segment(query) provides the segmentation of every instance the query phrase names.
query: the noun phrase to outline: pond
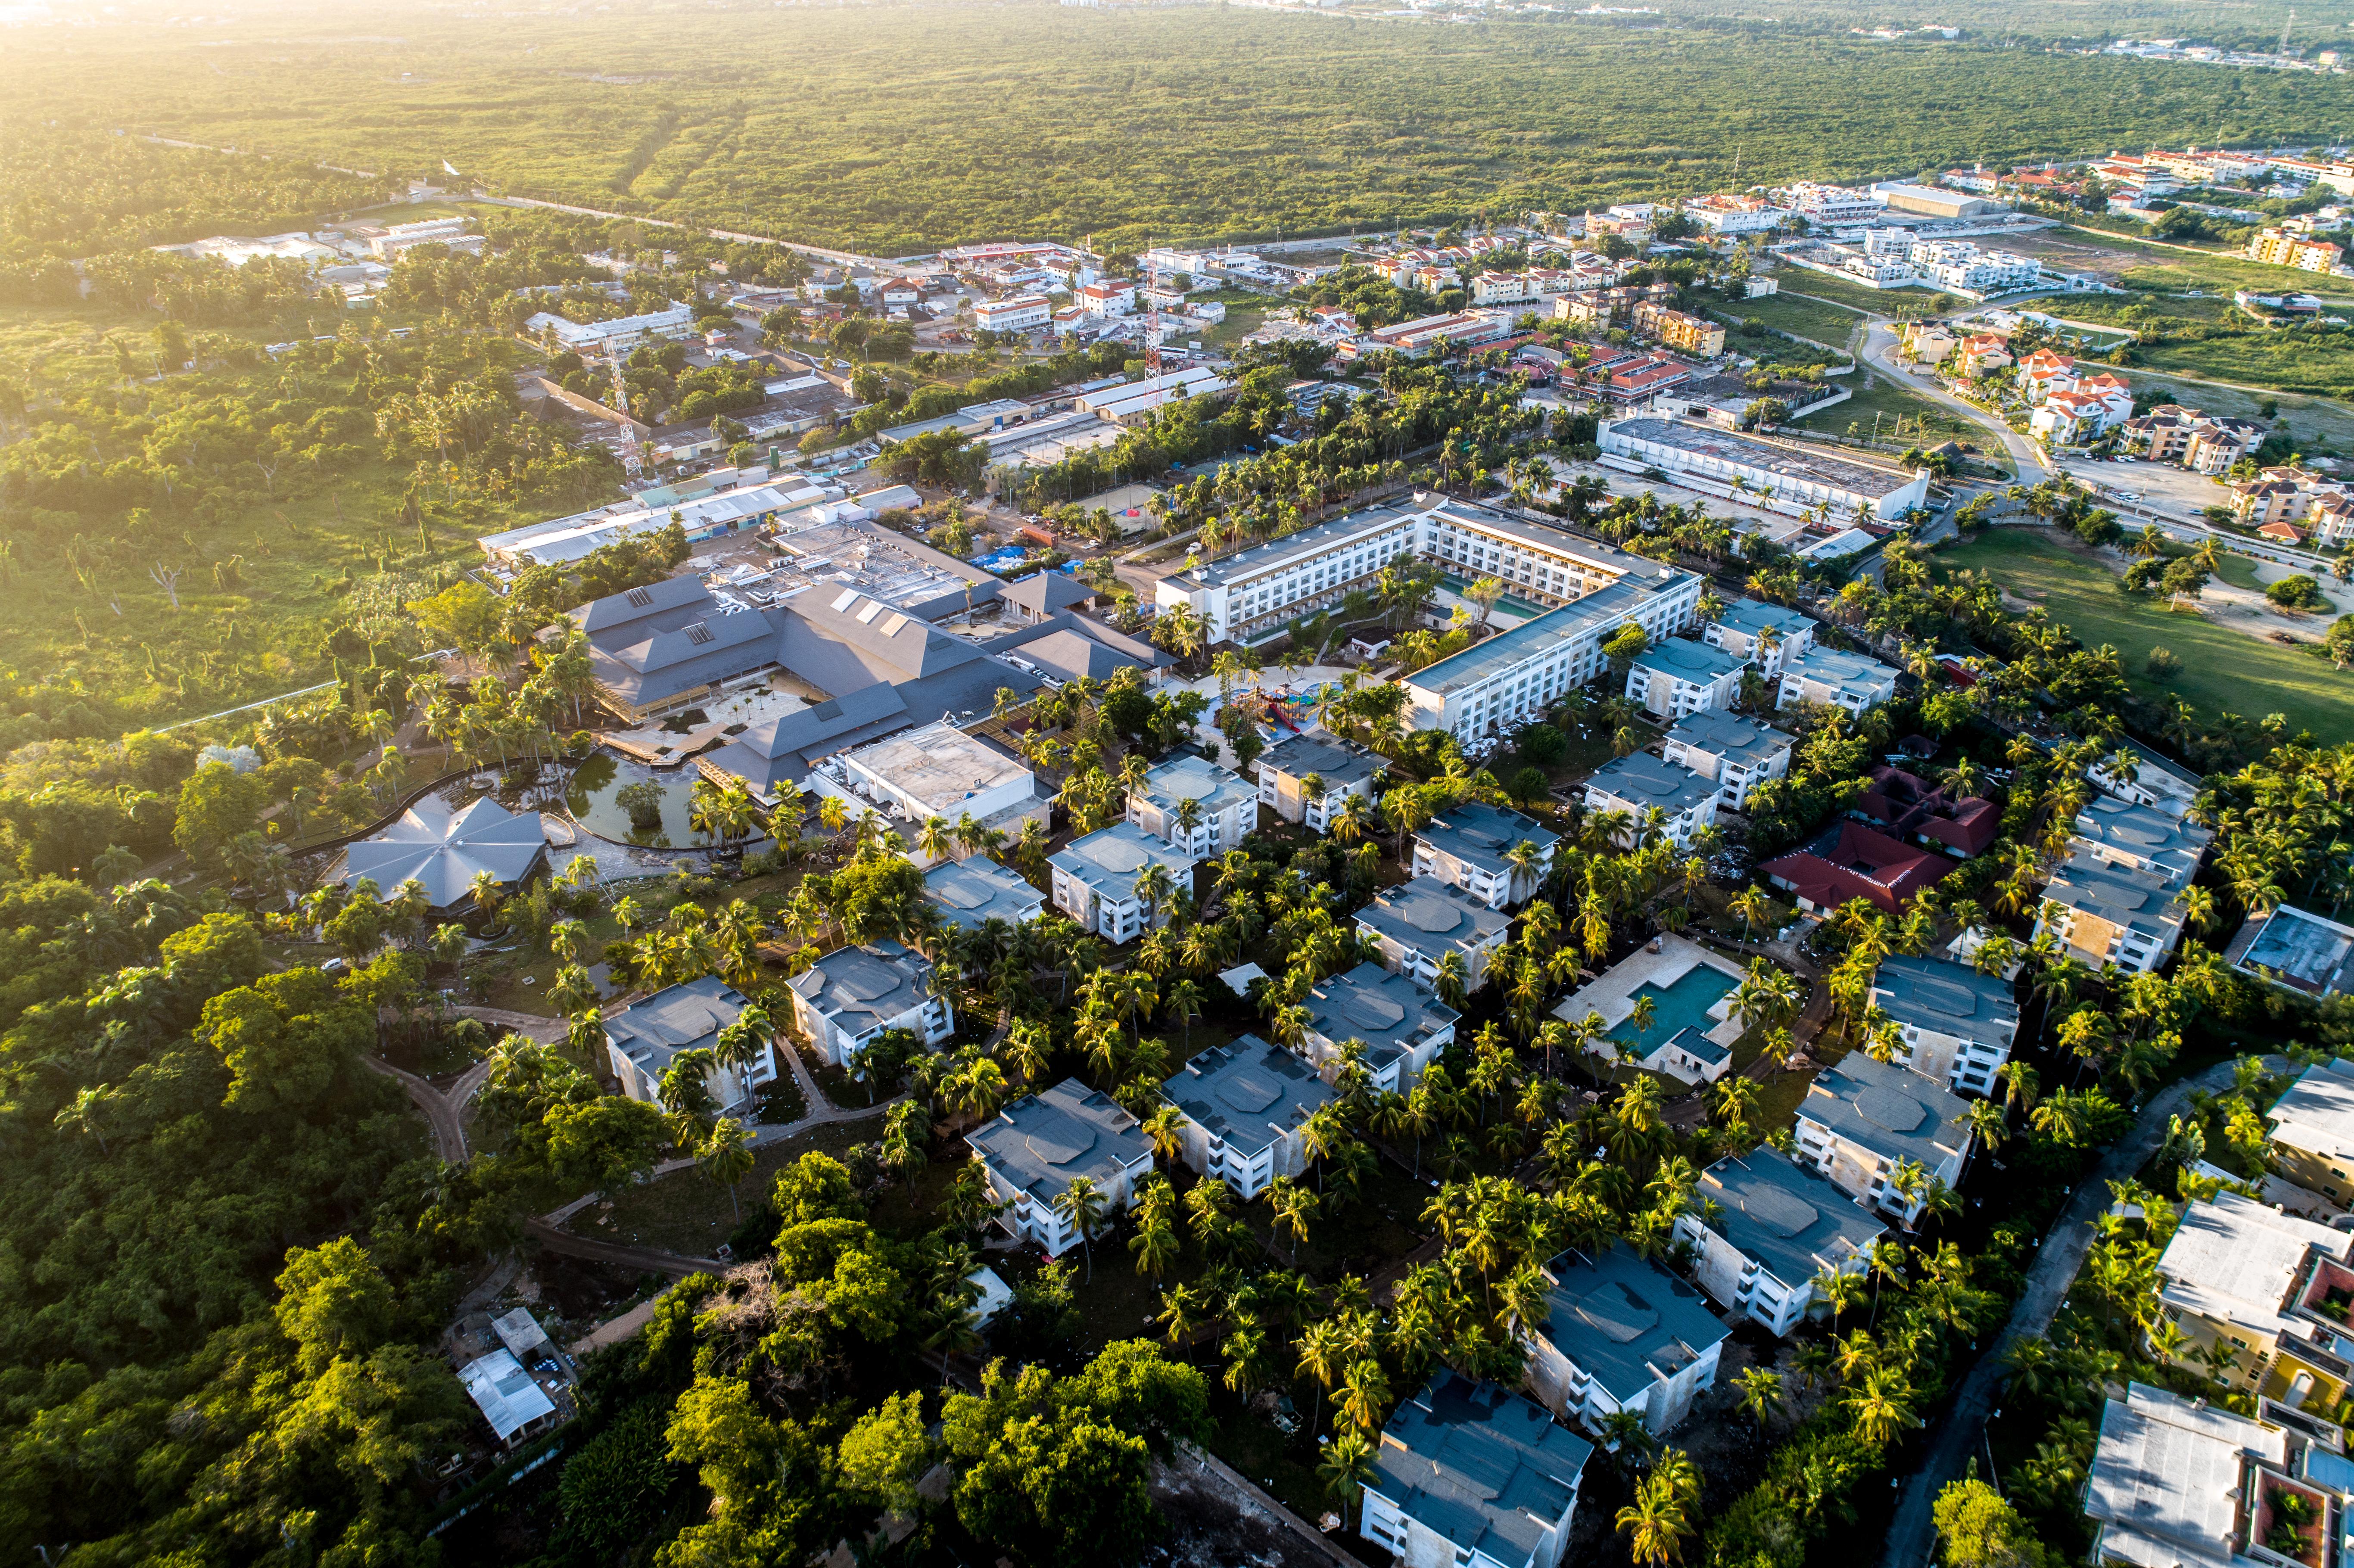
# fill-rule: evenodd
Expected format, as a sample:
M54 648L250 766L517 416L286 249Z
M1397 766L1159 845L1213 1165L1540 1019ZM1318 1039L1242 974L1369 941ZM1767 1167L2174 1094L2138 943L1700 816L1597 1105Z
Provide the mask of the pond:
M574 772L566 791L566 807L584 829L601 837L649 848L687 848L711 845L716 840L689 827L692 789L699 774L690 766L658 770L601 749L585 759ZM641 783L652 786L661 793L659 823L641 827L632 821L628 807L616 798L622 789Z

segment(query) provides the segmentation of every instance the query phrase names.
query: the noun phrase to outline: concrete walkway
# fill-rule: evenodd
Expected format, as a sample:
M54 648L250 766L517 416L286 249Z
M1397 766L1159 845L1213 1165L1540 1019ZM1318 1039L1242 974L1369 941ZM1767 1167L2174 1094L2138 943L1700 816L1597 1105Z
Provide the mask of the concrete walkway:
M2223 1089L2232 1083L2233 1064L2227 1061L2163 1089L2141 1110L2129 1134L2112 1146L2088 1178L2077 1188L2066 1210L2043 1241L2008 1323L1998 1339L1966 1373L1948 1413L1934 1436L1922 1466L1906 1479L1884 1547L1881 1568L1925 1568L1936 1542L1932 1510L1938 1492L1963 1475L1967 1461L1977 1452L2014 1342L2047 1333L2094 1239L2094 1222L2114 1202L2107 1183L2131 1178L2163 1142L2170 1118L2182 1110L2193 1091ZM2289 1066L2285 1057L2264 1057L2267 1071L2278 1073Z

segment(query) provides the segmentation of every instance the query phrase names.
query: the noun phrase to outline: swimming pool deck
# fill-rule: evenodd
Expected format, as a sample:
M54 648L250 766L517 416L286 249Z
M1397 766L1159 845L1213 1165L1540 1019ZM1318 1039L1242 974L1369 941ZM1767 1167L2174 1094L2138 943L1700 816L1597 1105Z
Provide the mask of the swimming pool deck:
M1573 1023L1595 1012L1602 1017L1604 1028L1590 1049L1601 1055L1613 1049L1602 1043L1631 1015L1635 994L1647 982L1664 991L1696 968L1712 969L1737 985L1746 976L1738 966L1679 936L1663 933L1655 938L1659 950L1642 948L1553 1008L1553 1015ZM1745 1030L1740 1020L1726 1017L1703 1032L1708 1041L1730 1050ZM1660 1036L1651 1043L1656 1050L1673 1032L1654 1030Z

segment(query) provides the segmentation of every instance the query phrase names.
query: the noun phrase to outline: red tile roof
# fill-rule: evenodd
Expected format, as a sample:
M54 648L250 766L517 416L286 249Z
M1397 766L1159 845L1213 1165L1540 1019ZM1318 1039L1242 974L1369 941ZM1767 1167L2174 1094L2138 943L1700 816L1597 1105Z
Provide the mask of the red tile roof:
M1914 896L1943 877L1952 863L1850 821L1842 825L1835 846L1827 856L1803 851L1766 863L1760 869L1774 882L1795 892L1808 904L1819 910L1832 910L1857 897L1865 898L1890 915L1899 914Z

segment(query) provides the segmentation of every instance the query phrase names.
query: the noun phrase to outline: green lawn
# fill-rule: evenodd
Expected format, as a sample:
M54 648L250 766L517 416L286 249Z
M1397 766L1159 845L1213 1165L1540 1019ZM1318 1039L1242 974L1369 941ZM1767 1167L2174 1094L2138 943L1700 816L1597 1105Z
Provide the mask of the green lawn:
M2007 588L2043 606L2088 646L2113 645L2123 654L2126 676L2136 693L2150 696L2176 694L2203 712L2231 711L2254 719L2275 711L2329 743L2354 738L2354 674L2340 673L2309 652L2274 644L2191 614L2174 614L2158 604L2126 596L2111 571L2028 527L1997 527L1965 546L1939 553L1944 567L1988 571ZM2151 681L2141 671L2148 649L2162 644L2181 659L2183 673L2168 683Z
M1715 313L1734 326L1752 318L1776 331L1790 333L1843 352L1863 318L1837 305L1785 292L1727 304ZM1769 358L1777 356L1772 344L1744 337L1742 341L1750 351Z
M1876 316L1915 317L1937 313L1934 302L1937 296L1934 291L1914 288L1880 290L1808 269L1786 268L1776 274L1783 291L1850 305Z
M1799 427L1837 434L1852 434L1867 439L1872 437L1876 416L1882 441L1893 440L1900 419L1903 428L1903 445L1920 444L1913 434L1915 425L1924 421L1926 445L1956 438L2000 453L1991 435L1976 421L1918 395L1875 372L1862 369L1839 381L1851 387L1850 398L1795 420Z

